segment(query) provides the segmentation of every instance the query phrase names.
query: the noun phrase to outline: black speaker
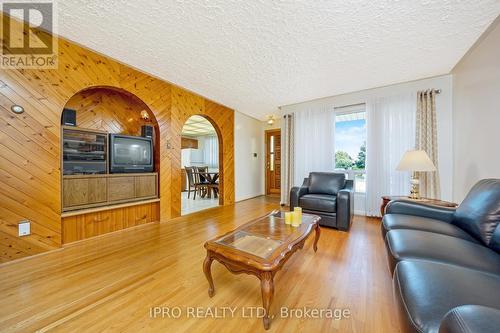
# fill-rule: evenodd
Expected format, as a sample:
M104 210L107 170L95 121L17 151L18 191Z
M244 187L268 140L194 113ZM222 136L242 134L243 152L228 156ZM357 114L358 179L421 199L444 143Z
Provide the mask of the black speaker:
M63 110L61 122L62 125L71 126L76 126L76 111L71 109L65 109L67 108L63 109Z
M153 126L145 125L144 124L141 128L141 136L144 137L149 138L153 138L153 132L154 134Z

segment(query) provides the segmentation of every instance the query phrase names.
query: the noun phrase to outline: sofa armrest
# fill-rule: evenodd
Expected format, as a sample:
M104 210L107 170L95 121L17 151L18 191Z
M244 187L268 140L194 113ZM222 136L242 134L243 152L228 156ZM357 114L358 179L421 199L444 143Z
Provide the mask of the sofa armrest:
M441 321L439 329L439 333L476 333L498 332L500 325L500 309L476 305L463 305L451 309L444 317Z
M338 192L337 197L337 203L336 222L338 230L348 231L352 222L354 211L354 200L353 196L354 194L352 180L348 180L350 181L346 181L346 187Z
M385 213L388 214L400 214L418 216L440 220L450 223L453 219L456 208L452 208L417 202L405 200L393 200L386 206Z
M299 201L300 197L308 193L308 187L302 186L298 187L297 185L297 187L293 187L290 192L290 210L293 210L294 208L299 206Z

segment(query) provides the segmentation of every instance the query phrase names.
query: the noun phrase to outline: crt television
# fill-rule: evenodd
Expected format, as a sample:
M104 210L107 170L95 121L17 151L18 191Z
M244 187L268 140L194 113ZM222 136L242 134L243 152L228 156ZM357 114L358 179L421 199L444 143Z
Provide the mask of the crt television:
M131 136L116 134L110 134L110 138L109 142L110 148L110 173L129 173L152 172L154 167L153 156L153 146L152 139L143 137Z

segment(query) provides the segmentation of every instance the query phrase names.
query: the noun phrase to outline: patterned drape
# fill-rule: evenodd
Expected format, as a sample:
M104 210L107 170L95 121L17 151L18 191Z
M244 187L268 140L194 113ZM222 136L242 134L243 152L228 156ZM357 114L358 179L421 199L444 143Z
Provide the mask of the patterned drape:
M417 93L416 133L416 149L426 151L428 155L438 170L438 153L437 132L436 110L435 101L436 91L432 89L431 90L421 91ZM440 197L440 188L439 175L438 171L433 172L419 172L420 186L420 196L425 197L439 199Z
M285 114L282 121L281 126L281 196L281 205L289 205L289 195L291 188L293 185L294 169L293 171L294 159L294 129L293 122L294 120L292 114Z

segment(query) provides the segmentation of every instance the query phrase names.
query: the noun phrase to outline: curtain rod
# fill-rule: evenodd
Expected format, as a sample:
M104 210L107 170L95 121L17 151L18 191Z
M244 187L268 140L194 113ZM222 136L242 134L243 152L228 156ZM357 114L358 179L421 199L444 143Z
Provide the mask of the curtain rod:
M437 94L439 94L443 91L440 89L428 89L430 90L423 91L423 93L427 93L427 91L433 91Z
M339 106L333 106L334 109L339 109L348 107L359 106L365 104L367 104L363 102L361 103L356 103L347 105ZM443 89L429 89L437 94L441 94L442 90ZM286 114L282 117L285 117L289 114ZM279 109L282 110L282 108L280 105ZM425 94L425 91L424 92Z

